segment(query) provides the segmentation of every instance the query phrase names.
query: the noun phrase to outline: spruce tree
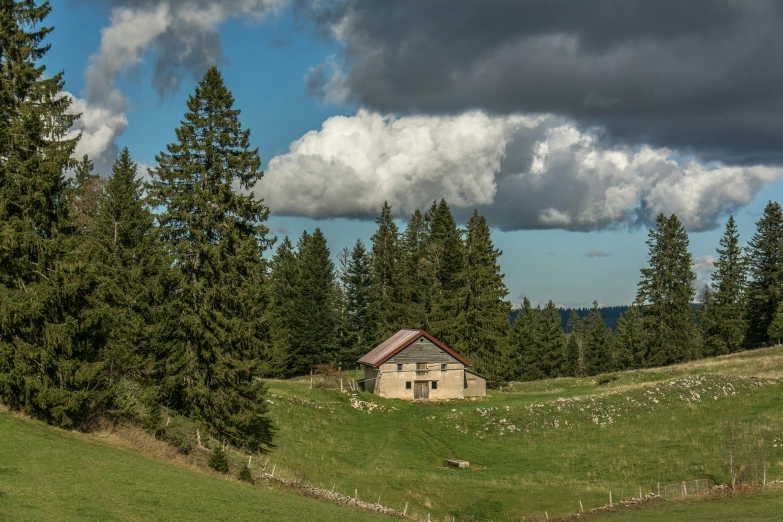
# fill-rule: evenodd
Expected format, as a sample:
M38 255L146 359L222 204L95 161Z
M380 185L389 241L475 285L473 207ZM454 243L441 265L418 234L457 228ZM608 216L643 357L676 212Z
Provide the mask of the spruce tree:
M457 274L454 293L457 304L454 320L454 328L449 333L452 337L451 347L473 363L476 371L487 378L489 386L497 386L502 382L509 369L510 304L505 299L508 293L498 261L501 251L495 248L490 236L490 230L484 217L475 210L468 223L465 248L465 260L462 270Z
M430 287L426 271L425 253L428 240L427 224L423 214L417 209L412 215L406 226L405 230L402 236L402 261L403 293L402 297L404 304L405 318L404 322L407 327L414 328L427 328L425 317Z
M561 377L565 375L567 370L567 366L565 354L565 337L561 325L560 313L551 299L540 313L539 321L537 321L540 362L539 368L544 375L551 378Z
M637 368L642 366L645 346L644 339L644 332L638 307L632 304L620 317L617 324L615 339L615 353L614 357L617 369Z
M64 88L63 73L48 74L40 62L50 48L43 41L53 28L41 26L51 9L49 2L3 0L0 4L0 170L0 400L9 406L65 427L79 426L103 401L97 358L100 324L88 306L87 299L92 289L92 273L81 257L81 239L76 236L71 216L65 172L75 166L71 158L78 139L65 139L66 134L79 116L67 113L72 100L62 94Z
M597 301L594 302L586 321L584 358L588 375L595 375L611 371L613 366L609 353L609 342L607 336L607 329L600 312Z
M291 363L292 351L291 336L296 327L294 309L296 302L295 297L299 282L299 264L292 244L287 235L276 250L270 264L269 287L270 303L269 314L270 318L271 342L267 355L263 358L261 374L265 376L279 378L292 376Z
M427 246L427 263L430 273L428 277L432 282L432 292L428 299L428 326L431 332L449 346L457 341L456 331L459 326L456 318L462 304L459 295L462 283L459 277L465 266L465 248L461 232L457 227L456 222L446 201L442 200L430 210L426 218L429 224L429 230Z
M402 256L402 251L400 243L398 227L394 222L390 206L385 201L380 215L376 220L378 227L371 240L372 244L371 268L373 285L372 292L372 312L377 319L378 338L372 341L376 345L393 334L401 328L409 326L405 322L405 304L402 299L404 290Z
M233 108L234 100L216 67L209 69L187 102L188 111L176 132L177 139L156 157L158 167L151 171L150 193L154 204L163 208L158 220L180 282L176 302L179 325L179 348L167 366L171 372L166 382L171 400L183 411L205 422L213 433L237 446L256 451L268 447L271 441L270 421L266 418L263 396L264 387L256 378L259 360L268 344L266 317L267 297L265 288L266 264L262 254L269 245L267 226L268 209L251 191L262 176L258 151L250 148L248 129L243 131L239 118L240 111Z
M293 375L307 374L315 365L337 362L339 345L337 339L337 320L335 271L326 240L320 229L316 228L312 235L305 231L299 241L297 247L297 257L299 268L299 276L295 287L291 328L291 358L288 372Z
M719 321L717 319L718 314L716 310L714 293L709 285L705 285L702 290L700 299L701 303L697 314L701 339L702 355L707 356L714 356L728 353L728 348L724 338L721 334Z
M756 224L758 229L749 242L747 249L748 271L750 278L747 289L747 339L750 347L758 347L766 344L769 340L768 331L779 302L783 299L783 210L778 203L770 201L766 206L762 217Z
M779 345L783 340L783 300L777 305L776 311L768 328L767 332L767 336L770 342Z
M568 321L567 326L571 334L569 341L573 340L577 347L576 356L576 362L571 365L572 376L583 376L587 374L587 368L585 362L585 321L580 318L576 309L571 309L570 315ZM572 345L569 350L573 349Z
M361 240L357 240L350 254L346 271L343 276L344 282L347 318L347 330L350 340L340 357L342 363L347 367L355 366L358 359L373 348L379 336L377 332L377 318L373 316L371 308L372 294L372 275L370 267L370 256Z
M730 215L725 232L720 241L721 248L717 248L718 258L714 264L716 269L712 274L712 305L709 311L709 320L715 327L708 332L707 342L711 345L710 352L715 355L740 351L744 348L746 328L746 305L745 298L747 262L739 243L739 235L734 218Z
M566 343L565 354L564 376L579 376L579 369L580 347L575 333L571 333L567 335L568 339Z
M518 312L513 324L511 339L508 380L529 381L541 379L546 377L540 368L541 357L538 330L538 320L541 312L533 308L529 300L525 296L521 308Z
M98 210L99 201L106 181L94 172L94 164L86 154L76 165L74 171L74 176L70 183L69 191L72 210L76 227L79 233L87 233L90 228Z
M661 366L689 360L699 356L695 326L695 317L692 303L695 296L693 285L695 278L692 268L691 255L688 250L689 241L687 234L676 215L667 217L660 213L656 220L656 228L650 231L647 243L649 247L649 267L641 270L642 278L638 287L637 301L642 304L646 346L644 360L645 366Z
M176 289L176 281L169 269L170 259L164 252L150 211L144 199L142 182L137 173L137 164L132 160L126 147L115 162L98 203L89 236L91 261L94 267L98 284L93 295L93 303L103 311L105 344L100 356L103 366L103 375L109 387L124 378L138 379L141 375L145 377L145 384L156 382L162 374L161 360L165 359L176 337L175 317L171 308L172 297Z

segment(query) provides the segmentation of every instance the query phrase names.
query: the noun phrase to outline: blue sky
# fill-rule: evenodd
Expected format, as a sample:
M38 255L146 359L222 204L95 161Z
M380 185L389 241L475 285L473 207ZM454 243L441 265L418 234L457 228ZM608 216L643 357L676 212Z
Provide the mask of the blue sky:
M259 147L265 166L272 157L286 155L291 143L312 131L320 131L325 120L338 115L350 118L356 114L359 104L354 100L335 103L310 95L305 84L307 73L340 53L343 44L318 36L313 25L286 8L280 16L267 17L263 22L231 18L217 27L224 58L219 65L242 113L241 119L245 127L251 129L252 144ZM512 303L517 304L525 294L533 302L543 303L550 299L564 306L588 306L594 299L604 305L626 304L634 298L640 270L646 263L647 227L622 224L595 231L575 231L548 229L494 230L495 245L504 251L501 262ZM115 86L127 96L127 128L116 137L116 145L129 147L135 160L146 165L154 165L154 157L174 136L174 131L185 110L185 100L196 84L193 74L183 72L179 89L162 98L152 84L154 50L146 50L140 65L124 69ZM53 47L45 61L50 70L66 70L66 90L79 97L85 96L85 70L101 44L102 30L111 25L112 7L107 3L57 0L48 22L57 28L49 40ZM333 216L322 219L275 215L275 206L270 202L272 216L269 225L278 236L290 234L293 241L305 229L322 228L333 253L352 245L358 237L368 244L375 227L372 221ZM772 179L735 213L743 241L749 239L767 199L780 200L781 183ZM717 218L718 229L690 233L692 255L696 258L715 254L726 215ZM588 257L590 251L606 254ZM700 272L699 277L706 280L708 273ZM289 205L286 214L296 214ZM491 210L492 203L483 206Z

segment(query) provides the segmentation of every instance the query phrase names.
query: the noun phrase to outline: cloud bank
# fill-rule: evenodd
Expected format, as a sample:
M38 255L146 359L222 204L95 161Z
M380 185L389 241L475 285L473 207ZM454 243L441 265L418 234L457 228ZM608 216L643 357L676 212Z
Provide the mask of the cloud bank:
M783 51L783 3L773 0L639 0L575 2L571 0L539 0L511 2L504 0L403 0L380 2L373 0L320 0L298 4L325 36L341 43L344 51L311 73L308 84L314 94L352 101L382 113L458 114L468 110L482 110L492 114L534 113L559 115L607 129L607 139L620 143L642 143L696 153L707 161L719 160L728 164L783 163L783 69L778 65Z
M291 144L288 152L270 160L264 180L255 188L277 214L304 216L313 218L348 217L372 219L387 200L399 217L409 216L415 209L425 208L435 199L445 197L457 214L463 217L477 207L493 226L506 230L559 228L582 231L652 224L658 213L676 213L690 231L714 229L722 217L753 200L762 188L783 175L783 169L764 166L737 166L720 163L705 164L678 156L676 151L648 146L634 147L606 142L597 129L582 129L571 120L553 116L490 116L477 110L456 115L392 117L361 109L354 117L329 117L318 131L312 131Z

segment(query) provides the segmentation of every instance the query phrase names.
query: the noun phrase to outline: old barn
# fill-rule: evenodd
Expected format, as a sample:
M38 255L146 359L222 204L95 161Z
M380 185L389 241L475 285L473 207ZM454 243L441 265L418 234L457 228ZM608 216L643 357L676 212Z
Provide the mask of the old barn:
M486 380L470 371L470 363L447 346L424 330L402 329L362 357L358 362L364 368L364 377L361 381L365 390L383 397L413 400L430 400L460 398L486 395Z

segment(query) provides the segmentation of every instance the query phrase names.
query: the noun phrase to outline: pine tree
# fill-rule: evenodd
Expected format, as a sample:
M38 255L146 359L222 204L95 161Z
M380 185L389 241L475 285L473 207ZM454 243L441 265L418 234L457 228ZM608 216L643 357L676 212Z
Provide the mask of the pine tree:
M425 217L429 224L428 242L426 247L428 267L430 271L429 278L432 282L432 292L428 299L428 329L437 337L450 346L457 341L456 331L459 326L456 319L461 305L460 297L461 285L459 274L464 270L465 260L465 248L460 231L446 201L442 199L437 205L433 204L432 208Z
M343 277L343 285L345 289L347 318L347 329L350 339L345 350L340 357L342 363L348 367L355 366L358 359L373 348L375 343L379 336L377 332L377 319L372 314L371 306L372 294L372 278L369 255L361 239L357 241L350 254L346 271Z
M425 268L426 264L424 258L428 240L427 224L423 214L417 209L413 214L407 224L402 237L403 297L405 316L404 324L408 327L425 329L427 326L425 318L430 287Z
M287 235L277 248L270 264L269 288L270 302L269 312L270 319L271 343L267 356L263 358L262 364L261 375L278 378L292 376L291 369L292 346L291 341L292 333L296 327L294 311L296 290L299 284L299 266L296 254Z
M718 260L714 263L715 269L711 276L712 281L711 306L708 312L707 322L714 326L708 330L705 340L710 346L709 353L716 355L736 352L744 349L745 335L747 329L745 296L747 263L739 242L739 234L733 216L730 216L723 236L720 241L721 248L717 248Z
M567 370L567 366L565 354L565 340L564 333L561 327L561 321L559 313L554 303L550 300L542 311L539 320L537 321L538 331L539 352L541 359L540 368L543 374L550 378L554 378L564 376Z
M464 356L473 363L476 371L487 378L489 386L497 386L503 381L508 372L509 363L510 305L505 299L508 293L498 261L501 251L495 248L490 236L490 230L484 218L475 210L468 223L465 250L465 261L462 269L456 278L455 300L458 302L454 322L455 326L451 332L453 349Z
M700 299L701 303L697 315L701 337L702 355L707 356L711 356L722 355L728 353L728 348L725 340L721 334L719 321L717 319L717 315L714 293L709 285L704 285L702 290Z
M76 165L73 178L70 183L69 190L69 197L77 230L81 233L87 233L98 210L99 201L106 181L94 172L94 164L86 154Z
M526 296L513 324L511 340L508 380L529 381L543 379L545 375L540 368L541 357L537 323L541 312L534 309Z
M0 171L0 400L9 406L65 427L79 426L103 400L98 375L99 324L86 303L93 285L90 269L81 259L81 239L76 236L70 213L65 172L75 166L71 158L78 139L65 139L66 134L78 117L67 113L72 100L63 94L63 73L48 74L40 63L50 47L42 43L52 29L41 25L51 10L49 2L3 0L0 4Z
M568 339L566 343L565 354L564 376L579 376L579 369L580 347L575 333L571 333L567 335Z
M335 271L326 240L320 229L316 228L312 235L305 231L299 241L297 247L297 257L299 268L299 276L295 287L291 328L291 359L288 370L291 375L300 375L308 373L312 367L321 364L336 363L338 358L337 325L336 290Z
M576 362L571 365L571 375L576 376L582 376L587 375L587 369L585 361L585 321L580 318L576 308L571 310L567 326L571 334L569 341L573 340L577 347L576 354ZM569 347L570 351L574 347Z
M402 299L403 293L402 251L400 244L398 227L394 222L390 206L385 202L380 215L376 220L378 227L372 238L372 245L371 268L373 285L372 290L372 312L377 319L377 333L379 337L370 344L377 344L392 335L401 328L409 326L404 324L405 312L405 304Z
M615 358L617 369L637 368L642 366L645 346L643 325L641 321L639 310L637 306L632 305L620 317L618 321L615 338Z
M644 360L646 366L661 366L689 360L698 356L694 311L692 304L695 294L693 286L695 279L691 264L691 255L688 250L689 241L687 234L676 215L667 217L660 213L656 220L656 228L650 231L647 243L649 247L649 268L642 269L642 278L638 288L637 301L643 305L643 318L646 346Z
M597 301L594 301L586 324L585 361L588 375L595 375L613 370L613 365L609 353L607 334L607 329L600 312Z
M142 181L137 175L137 166L126 147L116 161L99 200L89 236L91 262L95 267L98 284L93 295L93 304L103 312L105 344L100 355L103 366L103 375L109 387L124 378L136 379L144 375L147 384L157 381L162 374L161 362L167 355L175 338L175 317L171 308L172 296L176 289L176 281L169 269L170 259L162 249L152 215L144 200Z
M777 202L769 202L766 206L762 217L756 224L758 229L749 242L747 250L749 281L747 291L747 331L748 343L752 348L767 344L769 326L773 319L778 304L783 298L783 210Z
M777 305L776 311L768 328L767 333L769 341L778 345L783 341L783 300Z
M267 237L268 208L253 195L252 189L262 176L258 151L249 148L249 130L243 130L238 118L240 111L233 108L234 100L217 68L210 68L187 102L188 111L176 132L177 140L156 157L158 168L152 171L150 191L154 203L163 209L158 220L180 282L176 302L179 322L179 348L167 366L172 371L166 383L171 399L178 408L206 423L215 434L237 446L254 451L263 449L271 443L270 421L266 418L263 396L264 386L256 378L258 363L268 344L268 333L265 321L267 302L265 287L266 263L262 255L270 243Z

